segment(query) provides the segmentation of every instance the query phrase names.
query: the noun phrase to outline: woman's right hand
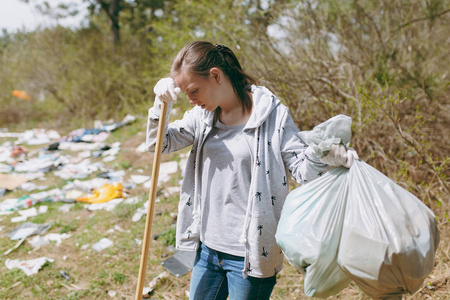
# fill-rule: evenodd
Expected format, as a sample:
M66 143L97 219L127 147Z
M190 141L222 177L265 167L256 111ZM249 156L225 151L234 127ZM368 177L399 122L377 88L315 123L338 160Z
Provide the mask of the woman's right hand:
M160 100L169 104L172 103L176 103L177 97L177 95L181 92L180 88L176 86L174 79L170 78L163 78L158 81L153 90L156 95Z
M329 153L325 157L321 158L321 162L325 163L331 166L343 166L349 169L353 163L353 161L359 159L357 152L353 149L347 149L344 145L340 144L332 144Z

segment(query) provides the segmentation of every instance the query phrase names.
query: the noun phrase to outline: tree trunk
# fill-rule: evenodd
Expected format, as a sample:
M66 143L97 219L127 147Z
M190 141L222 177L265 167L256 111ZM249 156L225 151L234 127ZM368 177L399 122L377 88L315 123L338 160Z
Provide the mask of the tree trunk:
M109 7L108 14L110 19L111 35L112 41L115 47L116 46L120 43L120 31L119 18L119 14L121 9L121 5L120 0L111 0Z
M112 0L108 1L104 0L97 0L101 7L106 13L108 16L110 24L111 32L111 39L114 46L115 46L119 45L120 41L120 34L119 15L122 8L123 7L121 1L123 0Z

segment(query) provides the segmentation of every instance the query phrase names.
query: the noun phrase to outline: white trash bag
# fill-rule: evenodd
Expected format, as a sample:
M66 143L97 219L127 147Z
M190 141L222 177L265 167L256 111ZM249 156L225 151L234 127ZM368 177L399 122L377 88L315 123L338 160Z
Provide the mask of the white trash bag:
M412 294L417 291L434 267L434 258L439 242L439 232L433 212L421 201L412 194L395 183L379 171L362 161L355 161L348 172L348 192L345 218L337 262L345 272L366 294L375 299L381 299L392 296L408 293Z
M288 194L283 207L276 234L277 243L283 251L287 260L299 270L305 274L304 289L306 295L312 297L325 298L336 294L348 285L351 280L341 269L337 263L337 254L340 241L340 235L344 221L347 181L347 176L339 176L346 171L346 168L334 168L321 177L310 182L294 190ZM320 158L324 157L330 149L333 143L340 143L349 146L351 138L351 118L344 115L338 115L318 125L312 131L303 131L298 134L302 140L315 150L315 154Z
M336 294L352 280L368 295L377 299L409 293L413 293L419 288L434 266L434 257L439 241L439 233L433 212L416 197L396 184L382 173L360 160L356 160L350 169L343 167L334 168L322 176L294 190L287 196L281 215L276 234L276 240L289 262L299 270L305 272L304 288L306 296L324 298ZM323 157L337 138L346 146L350 141L350 132L351 118L339 114L309 131L300 133L300 137L309 145L316 150L316 156Z
M300 271L304 273L304 291L307 296L312 297L325 298L336 294L348 285L351 280L341 269L337 263L337 255L340 242L340 233L344 224L347 182L347 176L341 176L347 172L345 168L334 168L321 177L297 188L288 194L284 204L275 237L287 260Z

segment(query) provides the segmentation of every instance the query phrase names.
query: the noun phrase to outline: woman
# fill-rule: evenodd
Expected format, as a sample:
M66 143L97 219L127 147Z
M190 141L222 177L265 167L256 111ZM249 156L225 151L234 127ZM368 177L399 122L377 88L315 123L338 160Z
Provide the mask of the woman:
M234 53L226 46L197 41L187 45L178 54L172 64L170 78L161 79L154 88L156 96L154 105L149 111L147 134L147 148L154 152L161 101L169 103L169 112L180 91L186 93L191 105L197 105L191 110L186 112L182 119L166 125L163 153L167 153L193 146L186 166L179 205L176 245L178 249L198 251L191 277L190 299L255 299L269 299L276 281L276 274L282 269L283 255L274 237L284 200L289 192L287 179L291 176L301 184L312 180L327 171L330 165L351 165L352 157L342 145L335 145L326 158L319 160L297 135L299 131L286 108L267 88L256 85L256 80L244 72Z

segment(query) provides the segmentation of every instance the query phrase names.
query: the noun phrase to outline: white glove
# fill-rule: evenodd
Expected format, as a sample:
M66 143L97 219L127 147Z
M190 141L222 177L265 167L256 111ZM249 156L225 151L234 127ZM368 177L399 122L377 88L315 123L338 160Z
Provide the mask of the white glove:
M329 152L325 157L321 158L321 162L325 163L331 166L343 166L349 168L350 168L353 163L354 159L360 159L355 150L351 149L347 150L345 146L341 144L332 144Z
M176 84L173 78L163 78L158 81L153 90L156 95L160 100L169 104L172 103L176 103L177 97L177 96L180 92L181 91L179 87L176 87Z

